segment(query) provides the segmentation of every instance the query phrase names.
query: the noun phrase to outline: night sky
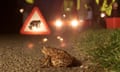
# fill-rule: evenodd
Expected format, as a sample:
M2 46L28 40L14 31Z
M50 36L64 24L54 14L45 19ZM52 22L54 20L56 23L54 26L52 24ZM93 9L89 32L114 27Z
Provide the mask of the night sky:
M20 12L19 14L19 8L23 7L24 8L28 11L26 11L29 15L29 13L34 6L38 6L43 14L43 15L47 21L47 22L52 18L56 16L59 12L61 8L62 4L61 6L63 0L35 0L35 3L32 5L25 3L24 0L2 0L1 3L1 7L2 7L0 11L1 11L1 17L0 15L1 19L1 21L0 25L1 23L0 29L0 33L3 34L11 34L15 33L19 34L20 28L22 27L23 21L23 16Z

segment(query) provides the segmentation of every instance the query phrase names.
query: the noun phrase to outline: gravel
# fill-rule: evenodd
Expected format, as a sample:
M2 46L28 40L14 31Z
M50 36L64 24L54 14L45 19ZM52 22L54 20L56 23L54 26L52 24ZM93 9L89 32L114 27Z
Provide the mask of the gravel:
M42 42L42 38L44 37L36 36L29 36L13 35L1 35L0 38L0 72L100 72L102 71L98 71L86 70L88 68L87 65L85 70L85 66L84 64L87 63L88 59L86 62L83 60L85 60L81 55L79 51L79 50L76 49L71 47L72 48L65 48L65 50L67 50L71 55L75 57L79 60L82 60L80 61L85 63L82 63L83 65L79 65L75 67L69 67L63 68L65 67L57 68L52 67L46 68L41 68L40 65L40 60L43 56L44 55L40 52L40 48L44 45ZM51 46L55 46L54 45L58 47L59 47L59 43L56 43L56 41L51 39L52 42L48 43L46 43L47 45L54 44ZM27 45L32 44L32 47L30 47ZM90 64L89 62L88 64Z

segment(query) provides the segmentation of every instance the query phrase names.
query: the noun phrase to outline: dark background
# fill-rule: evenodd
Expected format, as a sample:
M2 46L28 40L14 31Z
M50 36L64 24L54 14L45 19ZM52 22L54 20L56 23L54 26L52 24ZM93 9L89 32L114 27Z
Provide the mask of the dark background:
M0 22L1 20L0 25L0 34L12 34L16 33L14 34L19 34L20 28L21 28L24 21L23 22L23 17L24 15L19 12L20 7L21 8L25 8L27 10L28 16L30 12L34 6L38 6L40 9L42 13L45 18L46 21L47 19L47 22L57 15L59 13L62 6L62 1L64 0L35 0L35 3L31 5L24 2L26 1L22 0L1 0L0 5L1 5L0 8L1 6L0 10L1 18Z
M21 20L22 20L19 14L16 14L19 12L16 12L17 6L17 0L3 0L0 2L1 4L0 3L1 7L0 5L1 9L1 11L0 9L1 14L0 18L1 16L0 20L1 18L0 22L1 20L0 25L0 33L17 33L19 28L20 28Z
M24 21L23 20L23 13L22 15L19 11L20 8L25 8L28 13L29 15L29 13L32 9L34 6L38 6L40 9L43 15L47 21L48 25L49 20L54 20L54 18L58 15L59 15L62 10L63 4L63 0L35 0L35 3L32 5L25 3L25 0L1 0L0 3L0 34L8 34L15 33L19 34L20 28L21 28ZM120 5L120 0L116 0L118 3ZM120 11L120 6L119 7L119 13Z

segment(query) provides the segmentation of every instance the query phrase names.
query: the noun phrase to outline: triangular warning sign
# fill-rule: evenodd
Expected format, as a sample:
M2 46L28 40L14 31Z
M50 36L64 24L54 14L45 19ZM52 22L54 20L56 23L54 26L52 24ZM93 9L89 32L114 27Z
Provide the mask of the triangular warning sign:
M39 8L35 7L34 7L32 11L28 17L25 21L25 24L24 22L23 26L20 31L21 34L25 34L36 35L43 35L50 34L50 29L49 29L47 24L45 20L44 21L44 17L43 17L41 12L40 12Z

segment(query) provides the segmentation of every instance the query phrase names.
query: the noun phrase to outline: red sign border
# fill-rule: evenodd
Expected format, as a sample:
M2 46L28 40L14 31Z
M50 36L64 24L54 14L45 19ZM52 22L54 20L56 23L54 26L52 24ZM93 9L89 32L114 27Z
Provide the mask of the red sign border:
M50 34L50 30L41 12L38 7L34 7L32 11L28 16L23 25L20 31L21 34L36 35L46 35ZM43 23L43 25L44 23L48 31L46 32L27 32L23 30L26 28L26 27L29 21L32 17L35 12L37 12L40 17L40 18Z

